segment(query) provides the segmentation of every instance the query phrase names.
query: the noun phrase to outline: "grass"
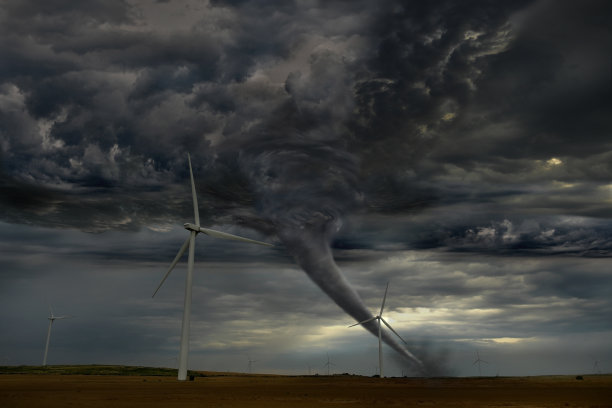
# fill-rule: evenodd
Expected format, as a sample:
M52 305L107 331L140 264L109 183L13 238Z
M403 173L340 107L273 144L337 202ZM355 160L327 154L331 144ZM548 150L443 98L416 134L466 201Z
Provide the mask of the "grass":
M177 369L149 367L128 366L114 365L49 365L47 366L0 366L0 375L5 374L41 374L64 375L103 375L126 376L177 376ZM199 374L189 373L193 375L199 376Z

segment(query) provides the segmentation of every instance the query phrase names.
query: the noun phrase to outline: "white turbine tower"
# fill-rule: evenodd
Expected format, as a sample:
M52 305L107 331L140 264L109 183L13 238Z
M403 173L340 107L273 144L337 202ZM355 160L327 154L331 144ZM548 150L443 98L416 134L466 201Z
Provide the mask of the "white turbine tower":
M44 356L42 365L45 366L47 365L47 360L48 352L50 341L51 329L54 321L68 318L73 317L68 315L62 316L55 316L51 307L48 308L50 309L49 322L48 331L46 341Z
M384 378L383 369L382 343L382 329L381 325L383 323L401 340L406 344L408 343L388 324L382 316L384 307L389 284L388 281L386 288L383 299L379 314L375 316L350 326L348 327L353 327L359 325L367 323L374 320L378 320L378 328L379 350L379 372L380 378Z
M201 227L200 224L197 198L191 163L189 153L188 158L194 212L195 224L185 223L184 228L188 230L190 234L183 244L157 288L152 296L153 298L163 284L166 279L186 250L189 246L188 263L185 291L180 350L179 357L178 380L183 381L187 379L187 367L189 343L190 314L192 295L192 286L194 259L195 240L197 233L203 233L213 237L240 241L269 246L274 246L271 244L246 238L223 232Z

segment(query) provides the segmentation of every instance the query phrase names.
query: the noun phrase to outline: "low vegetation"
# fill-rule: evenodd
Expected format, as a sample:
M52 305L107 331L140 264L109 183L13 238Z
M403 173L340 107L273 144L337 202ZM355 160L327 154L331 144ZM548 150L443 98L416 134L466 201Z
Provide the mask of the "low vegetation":
M47 366L0 366L0 374L42 374L65 375L102 375L125 376L177 376L177 370L169 368L141 367L114 365L51 365Z

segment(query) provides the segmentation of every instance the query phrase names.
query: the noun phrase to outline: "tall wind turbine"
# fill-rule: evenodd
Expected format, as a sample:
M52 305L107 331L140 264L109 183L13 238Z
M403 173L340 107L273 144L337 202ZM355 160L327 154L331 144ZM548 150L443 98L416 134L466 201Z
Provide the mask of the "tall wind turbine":
M50 341L51 329L54 321L68 318L73 317L68 315L62 316L55 316L51 307L48 308L50 309L49 322L48 331L46 341L44 356L42 365L45 366L47 365L47 360L48 352Z
M381 325L383 323L401 340L406 344L408 343L388 324L382 316L387 294L389 283L388 281L386 288L383 299L379 314L378 315L347 327L352 327L366 323L374 320L378 320L378 328L379 350L379 364L380 378L384 378L383 369L382 344L382 329Z
M189 153L188 158L194 213L194 218L195 224L185 223L184 227L190 234L183 244L157 288L151 297L154 297L186 250L189 248L188 259L188 266L186 280L182 326L179 359L178 380L183 381L187 379L187 366L189 345L190 314L192 295L192 285L194 261L195 240L197 233L202 233L217 238L228 239L268 246L273 246L272 244L250 239L227 233L206 228L200 226L199 214L197 198L191 163Z
M481 376L481 363L489 364L488 363L488 362L484 360L483 360L479 357L479 353L477 349L476 354L476 358L473 364L474 365L478 365L479 376Z

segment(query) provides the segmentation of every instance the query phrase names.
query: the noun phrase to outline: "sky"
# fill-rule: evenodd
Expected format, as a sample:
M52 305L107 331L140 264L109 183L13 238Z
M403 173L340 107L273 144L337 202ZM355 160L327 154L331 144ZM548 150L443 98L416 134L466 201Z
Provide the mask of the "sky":
M378 371L378 340L364 328L347 326L378 312L389 281L384 317L409 345L384 345L384 375L493 375L587 374L612 371L612 120L612 3L605 1L358 1L32 0L5 0L0 3L0 303L0 365L42 364L49 313L74 316L53 323L48 364L120 364L177 367L187 259L181 261L154 299L150 297L188 234L182 225L193 220L187 153L191 156L202 225L274 244L272 248L197 236L189 369L246 372L250 363L254 372L288 374L326 374L329 355L330 372L372 375ZM404 357L407 348L423 365Z

